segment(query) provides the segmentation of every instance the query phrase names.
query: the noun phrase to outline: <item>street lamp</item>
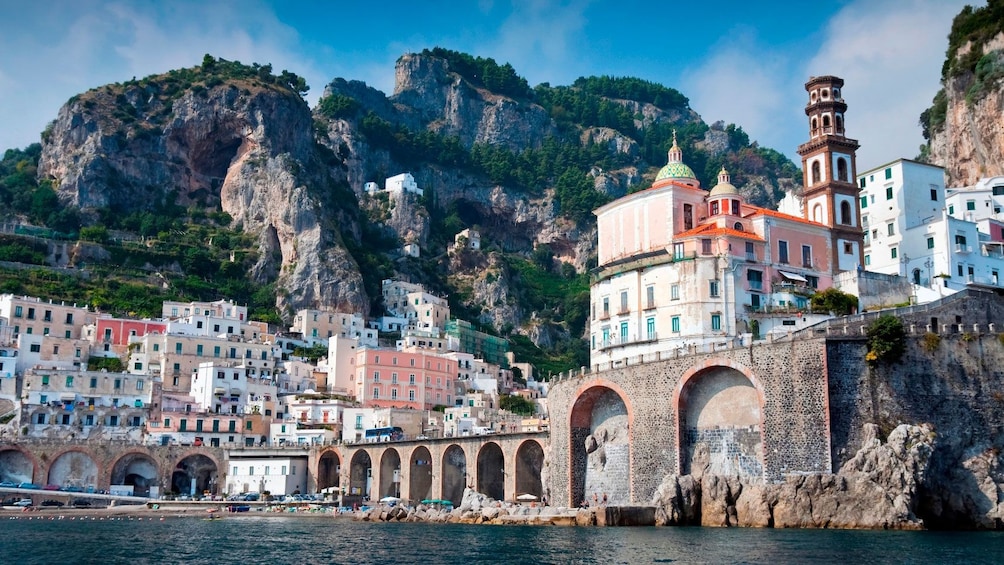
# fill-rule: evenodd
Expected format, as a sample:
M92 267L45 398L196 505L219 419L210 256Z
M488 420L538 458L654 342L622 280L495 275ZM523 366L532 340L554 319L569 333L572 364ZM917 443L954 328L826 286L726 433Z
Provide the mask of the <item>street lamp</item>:
M928 283L933 289L934 283L932 274L932 270L934 263L930 257L925 260L924 265L927 269L928 273Z

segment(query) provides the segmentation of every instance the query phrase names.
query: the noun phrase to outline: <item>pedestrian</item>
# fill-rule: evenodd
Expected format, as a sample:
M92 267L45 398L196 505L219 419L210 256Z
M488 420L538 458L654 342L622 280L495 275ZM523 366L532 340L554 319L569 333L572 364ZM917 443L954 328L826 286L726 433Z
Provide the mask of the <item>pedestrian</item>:
M595 491L593 494L593 504L594 506L598 506L599 502L599 498L597 493Z
M608 498L607 493L603 493L602 498L602 504L605 506L607 504Z

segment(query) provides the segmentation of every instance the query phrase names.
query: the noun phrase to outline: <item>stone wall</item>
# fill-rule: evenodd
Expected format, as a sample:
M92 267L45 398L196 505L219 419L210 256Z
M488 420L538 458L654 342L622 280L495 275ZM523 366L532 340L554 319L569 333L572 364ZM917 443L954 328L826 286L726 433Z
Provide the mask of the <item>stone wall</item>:
M554 383L549 392L551 415L551 446L549 457L548 488L552 502L561 505L577 504L570 468L583 463L572 460L579 451L573 443L586 440L577 431L575 407L578 399L593 388L609 388L624 400L628 415L630 504L648 504L665 476L680 473L681 426L680 397L687 382L694 382L725 367L733 369L746 377L756 390L760 402L763 451L763 478L774 482L789 474L825 472L830 471L828 416L826 406L825 339L808 337L803 339L756 343L749 347L714 351L565 378Z

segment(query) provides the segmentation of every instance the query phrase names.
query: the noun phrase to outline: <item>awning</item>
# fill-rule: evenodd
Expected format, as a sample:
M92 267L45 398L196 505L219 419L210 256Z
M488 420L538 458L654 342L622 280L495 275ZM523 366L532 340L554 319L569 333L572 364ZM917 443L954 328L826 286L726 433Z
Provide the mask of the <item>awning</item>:
M784 271L779 271L780 274L785 278L789 280L797 281L802 282L807 282L806 278L802 276L797 274Z

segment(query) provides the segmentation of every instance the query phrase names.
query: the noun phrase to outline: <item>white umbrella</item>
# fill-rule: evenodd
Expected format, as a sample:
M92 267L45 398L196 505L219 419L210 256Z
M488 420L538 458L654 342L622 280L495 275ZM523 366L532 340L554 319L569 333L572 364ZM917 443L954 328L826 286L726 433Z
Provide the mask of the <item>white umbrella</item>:
M535 501L539 498L537 496L530 494L526 493L528 494L523 494L516 496L517 500L524 501Z
M387 496L385 497L380 499L379 502L382 503L396 503L401 501L402 499L398 497L391 496Z

